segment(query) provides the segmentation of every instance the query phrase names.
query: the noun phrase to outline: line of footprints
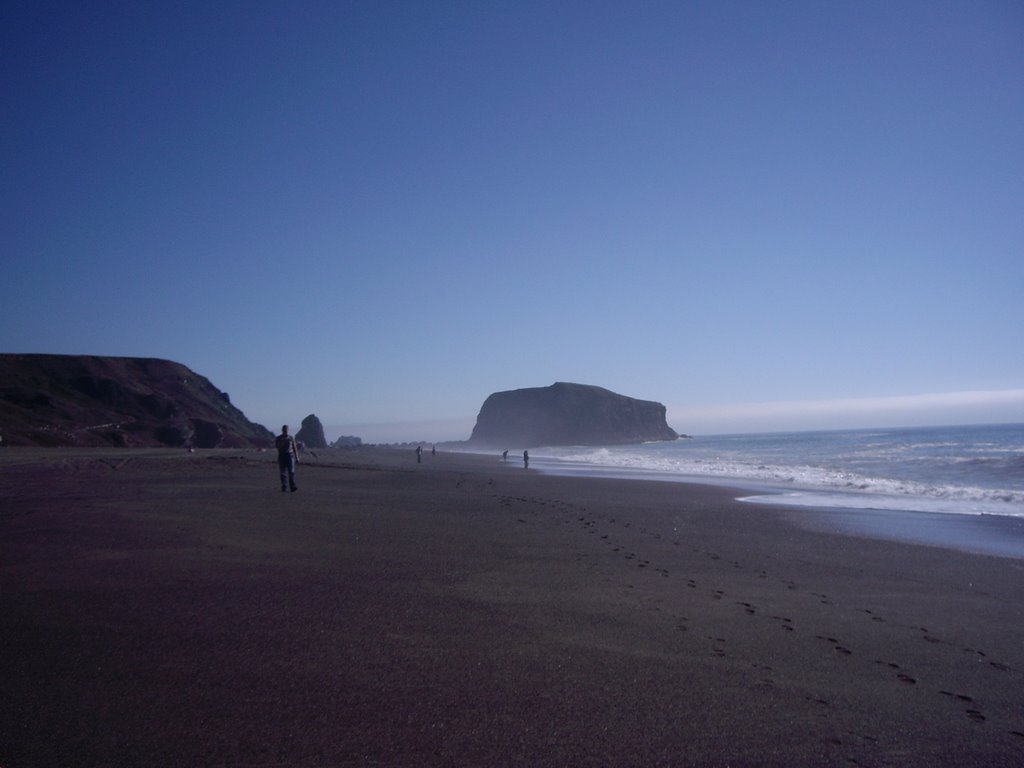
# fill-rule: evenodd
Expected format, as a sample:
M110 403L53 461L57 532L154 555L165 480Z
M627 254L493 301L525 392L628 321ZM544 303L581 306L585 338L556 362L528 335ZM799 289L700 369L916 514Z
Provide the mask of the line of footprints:
M624 529L633 528L630 522L607 518L602 524L588 515L585 507L555 499L498 495L501 506L511 509L523 504L550 509L563 514L565 525L576 525L608 546L611 552L620 553L628 561L635 562L639 569L647 569L663 578L670 578L670 570L656 566L637 552L618 544L606 530L606 526L620 526ZM986 720L985 714L972 706L976 703L970 695L941 689L939 694L960 705L966 705L965 715L972 720L981 722ZM892 671L895 680L902 685L916 686L919 682L897 663L877 659L873 662ZM816 639L840 656L852 656L854 652L832 636L815 635ZM1020 674L1008 665L995 661L988 661L985 652L970 648L962 648L963 652L970 654L979 660L987 660L990 667L1001 672ZM792 618L773 614L770 618L784 632L797 632ZM924 641L935 644L955 645L931 634L925 627L904 627L919 632ZM707 637L713 644L712 655L723 658L726 654L724 638ZM758 607L748 602L735 599L734 604L751 616L758 614ZM885 619L864 608L860 610L872 622L887 623ZM693 552L706 556L713 560L722 560L718 554L694 547ZM830 598L825 594L807 592L824 605L832 605ZM663 540L662 534L640 528L640 533L656 540ZM721 590L712 590L711 599L724 601L728 596ZM676 627L681 631L688 631L688 619L682 616ZM781 580L786 589L795 591L800 589L793 581ZM686 588L698 589L699 585L693 578L686 578ZM1011 730L1010 734L1024 739L1024 730ZM756 571L758 578L769 578L767 571ZM741 569L742 564L729 560L730 567ZM673 539L671 545L682 546L682 542ZM526 524L527 520L520 517L516 521ZM816 699L817 703L827 705L827 701ZM761 670L771 672L770 668L761 666Z

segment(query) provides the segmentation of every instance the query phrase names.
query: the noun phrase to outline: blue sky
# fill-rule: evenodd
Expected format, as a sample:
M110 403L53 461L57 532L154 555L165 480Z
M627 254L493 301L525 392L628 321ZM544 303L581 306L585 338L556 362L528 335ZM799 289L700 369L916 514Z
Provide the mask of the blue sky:
M1024 420L1024 6L1017 2L868 2L7 2L0 13L0 191L0 256L3 268L0 351L149 356L178 360L213 380L249 417L272 428L316 412L329 430L380 440L466 438L484 398L494 391L572 380L667 404L670 424L683 433Z

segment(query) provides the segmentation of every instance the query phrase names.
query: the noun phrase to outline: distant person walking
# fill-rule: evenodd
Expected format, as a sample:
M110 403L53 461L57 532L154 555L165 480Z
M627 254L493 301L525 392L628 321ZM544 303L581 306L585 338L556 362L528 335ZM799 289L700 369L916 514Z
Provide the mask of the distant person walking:
M508 449L504 450L502 455L503 461L503 462L507 462L508 450L506 450Z
M281 491L297 491L297 486L295 480L295 468L298 461L298 451L295 439L288 432L289 426L283 425L281 434L277 436L275 440L278 456L278 465L280 473Z
M417 445L416 450L417 463L421 463L422 458L422 447Z
M524 450L523 454L524 468L528 468L529 462L529 455L527 450Z

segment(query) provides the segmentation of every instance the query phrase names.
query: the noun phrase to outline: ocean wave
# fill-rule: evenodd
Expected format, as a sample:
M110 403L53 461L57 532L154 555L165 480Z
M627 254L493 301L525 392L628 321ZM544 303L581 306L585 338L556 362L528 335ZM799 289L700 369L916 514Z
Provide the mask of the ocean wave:
M780 464L722 453L716 456L686 456L664 452L602 448L551 449L543 452L571 473L573 465L584 465L593 474L624 472L651 475L664 480L693 481L711 480L772 495L745 497L751 500L814 506L884 509L971 514L990 514L1024 517L1024 490L984 487L972 484L925 482L866 474L851 469L801 464ZM547 468L558 473L557 466Z
M888 495L881 493L830 493L826 491L795 491L739 497L740 501L773 505L824 508L858 509L969 515L990 515L1006 517L1024 517L1024 502L998 493L982 493L975 496L956 495L945 497L937 493L923 496L903 495Z

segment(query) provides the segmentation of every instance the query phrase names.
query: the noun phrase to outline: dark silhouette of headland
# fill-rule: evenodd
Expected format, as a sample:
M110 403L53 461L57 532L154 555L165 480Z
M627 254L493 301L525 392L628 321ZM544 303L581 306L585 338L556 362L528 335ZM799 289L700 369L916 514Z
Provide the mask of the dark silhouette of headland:
M494 393L485 399L468 444L484 447L502 447L511 445L523 448L564 445L609 445L674 440L680 436L666 424L666 407L660 403L627 397L597 386L559 382L548 387L519 389Z
M264 427L252 422L230 402L229 395L215 387L207 378L177 362L151 358L32 354L0 354L0 424L5 445L112 447L178 447L215 448L269 447L274 435Z

